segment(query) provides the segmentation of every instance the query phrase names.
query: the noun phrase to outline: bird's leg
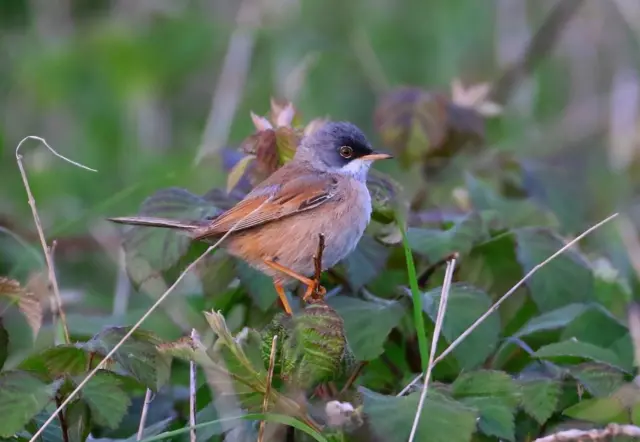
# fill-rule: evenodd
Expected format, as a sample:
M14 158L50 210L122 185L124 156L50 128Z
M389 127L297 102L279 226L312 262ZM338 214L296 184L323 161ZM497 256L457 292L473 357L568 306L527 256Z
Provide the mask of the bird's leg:
M292 315L292 310L288 301L283 285L275 280L274 281L274 286L277 293L282 304L286 314L290 316Z
M265 259L264 262L266 265L291 277L292 278L297 280L308 286L313 285L314 281L310 279L274 261L269 259Z

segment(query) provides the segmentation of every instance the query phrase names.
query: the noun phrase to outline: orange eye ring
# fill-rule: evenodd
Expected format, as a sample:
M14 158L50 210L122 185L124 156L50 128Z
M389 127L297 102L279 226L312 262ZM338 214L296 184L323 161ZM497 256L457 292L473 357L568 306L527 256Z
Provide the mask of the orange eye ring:
M344 158L347 159L348 159L352 158L354 151L353 153L353 148L349 146L341 146L339 150L340 155Z

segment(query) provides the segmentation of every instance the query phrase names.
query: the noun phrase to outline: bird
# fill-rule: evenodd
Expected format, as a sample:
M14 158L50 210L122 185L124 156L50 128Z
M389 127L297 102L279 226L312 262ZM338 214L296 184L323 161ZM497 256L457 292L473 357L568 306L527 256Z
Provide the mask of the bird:
M394 158L390 154L373 149L362 130L352 123L344 121L328 121L302 138L292 159L257 185L240 201L228 210L213 218L201 220L178 220L155 217L137 216L108 218L112 223L174 229L188 235L194 241L214 242L227 234L220 246L233 256L240 259L271 278L286 314L292 316L292 311L284 289L299 281L307 286L304 301L320 284L309 277L315 273L315 261L319 235L325 236L321 271L331 268L351 253L356 247L370 221L372 209L371 197L365 181L371 166L377 160Z

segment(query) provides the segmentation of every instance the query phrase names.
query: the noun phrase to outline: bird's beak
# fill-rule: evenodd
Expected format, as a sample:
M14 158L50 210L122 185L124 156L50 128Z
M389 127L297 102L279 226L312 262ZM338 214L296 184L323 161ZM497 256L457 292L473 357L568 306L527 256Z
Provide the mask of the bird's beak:
M387 153L377 152L375 152L361 157L360 159L368 161L373 161L385 159L389 159L393 158L393 156Z

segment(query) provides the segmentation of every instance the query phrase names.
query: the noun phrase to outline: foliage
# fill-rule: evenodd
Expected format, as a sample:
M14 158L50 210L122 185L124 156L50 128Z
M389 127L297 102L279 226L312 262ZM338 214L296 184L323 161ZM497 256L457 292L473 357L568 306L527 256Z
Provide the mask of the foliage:
M566 87L557 72L583 72L583 58L571 63L557 54L545 57L554 44L535 35L523 58L504 71L486 40L504 13L496 1L481 5L436 1L379 2L379 6L330 2L288 1L282 12L266 11L243 36L251 40L251 73L231 75L242 89L236 93L222 72L226 41L238 42L230 23L242 22L221 6L151 4L132 9L128 2L98 2L91 6L59 1L60 16L36 2L12 1L0 7L0 50L10 62L0 67L0 83L13 85L2 105L9 123L0 127L0 152L9 154L0 166L6 177L0 215L0 438L28 441L90 372L97 371L42 434L44 441L134 441L144 413L144 440L187 440L190 398L195 395L198 441L257 440L261 422L266 422L266 440L351 442L407 440L418 408L421 382L398 395L424 369L442 295L444 261L455 254L457 262L436 355L465 336L435 367L415 438L421 441L528 441L565 427L589 428L612 423L640 425L640 395L635 381L640 335L634 232L608 226L539 269L538 265L614 207L624 207L626 224L637 222L636 182L607 162L624 148L603 153L589 146L614 135L567 133L577 120L597 132L599 124L559 112L576 104L566 95L585 86ZM122 213L205 221L232 207L258 183L294 157L298 142L329 118L355 121L376 145L393 153L397 159L371 171L366 181L372 197L372 221L353 254L320 277L330 296L303 304L298 288L289 291L294 317L281 315L271 280L220 249L203 258L161 305L120 345L132 326L206 248L172 230L105 226L99 220ZM9 144L35 126L62 152L101 170L98 180L52 161L46 151L24 149L24 161L54 260L72 341L62 339L59 312L50 309L52 289ZM558 39L552 12L531 3L523 14L544 18L545 35ZM469 327L526 274L536 272L469 334ZM522 110L521 98L508 100L522 76L532 83L530 110ZM77 24L66 36L51 30L48 19L64 17L64 4L72 5L67 18ZM212 77L222 81L209 111ZM196 385L190 385L190 364L197 366ZM560 10L577 1L559 0ZM635 159L627 167L630 176L637 166ZM154 401L143 405L148 390Z

